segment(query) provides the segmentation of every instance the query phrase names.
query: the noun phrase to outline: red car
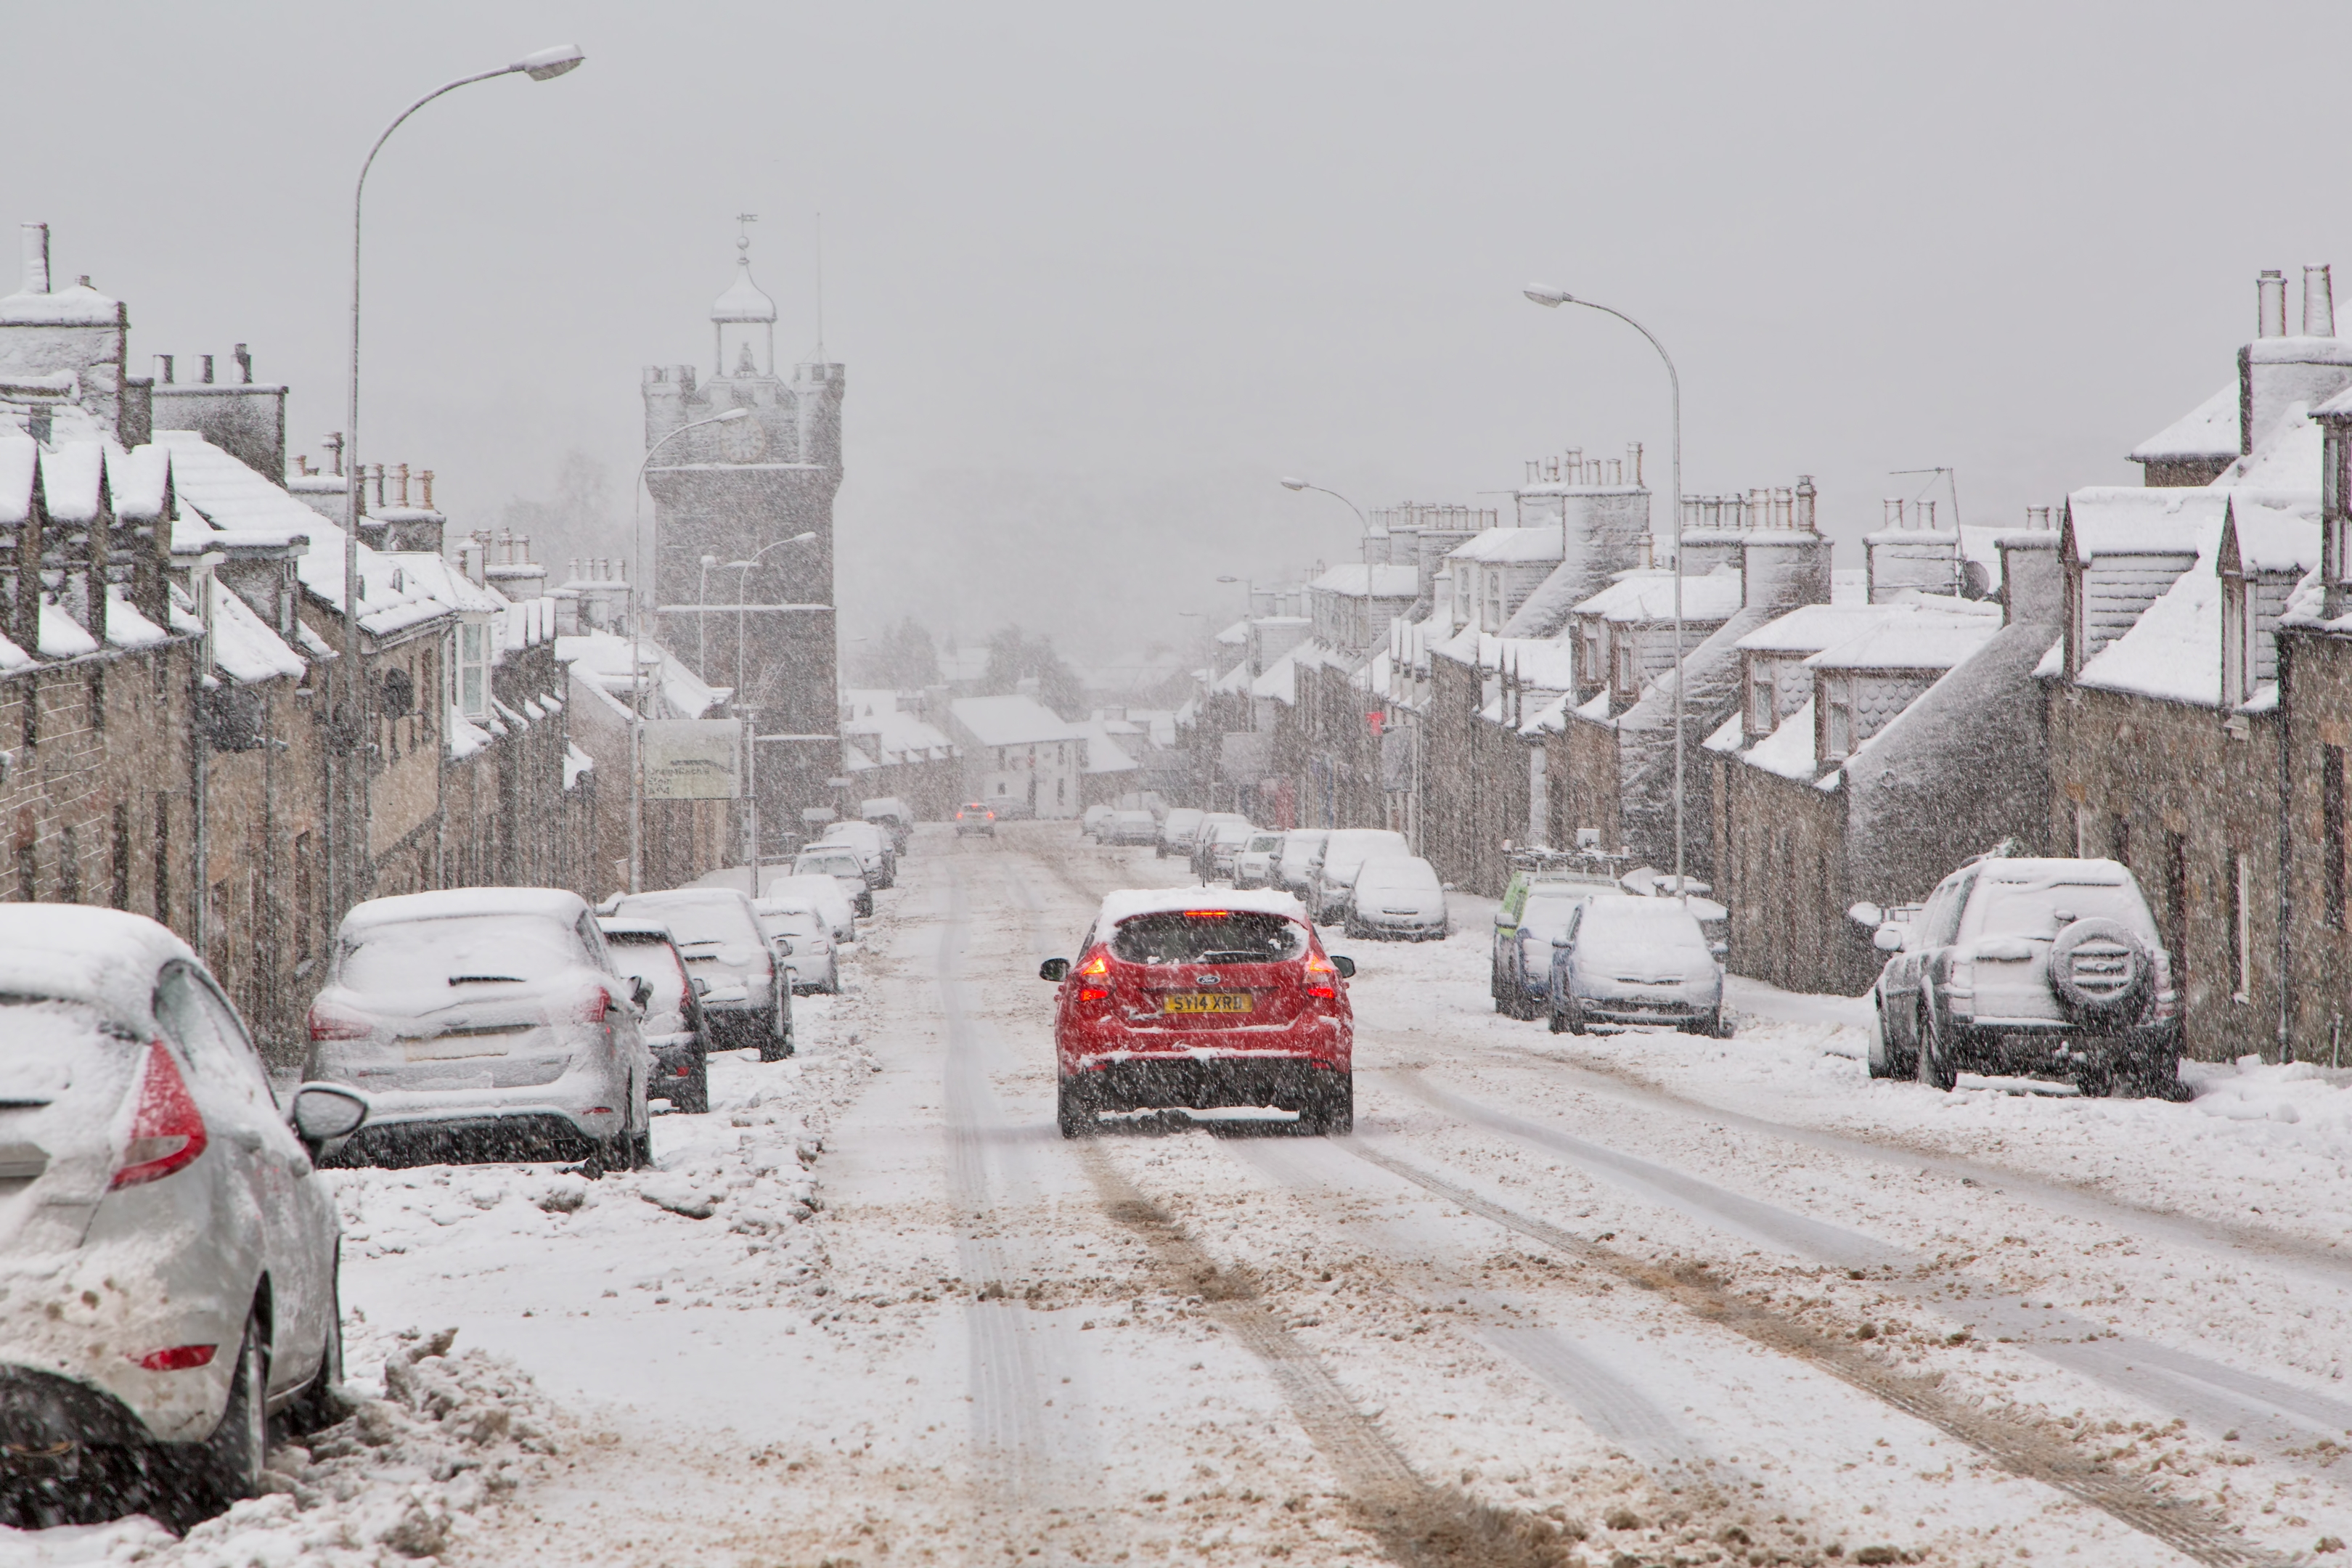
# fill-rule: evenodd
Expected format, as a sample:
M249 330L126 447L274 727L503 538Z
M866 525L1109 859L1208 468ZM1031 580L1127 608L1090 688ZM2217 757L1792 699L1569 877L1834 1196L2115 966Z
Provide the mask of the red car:
M1093 1131L1100 1112L1165 1109L1200 1110L1269 1107L1297 1113L1299 1131L1337 1135L1352 1131L1352 1013L1344 982L1356 972L1351 959L1327 955L1299 901L1279 891L1195 889L1120 891L1107 896L1077 960L1049 959L1039 976L1060 984L1055 1022L1059 1130L1069 1138Z

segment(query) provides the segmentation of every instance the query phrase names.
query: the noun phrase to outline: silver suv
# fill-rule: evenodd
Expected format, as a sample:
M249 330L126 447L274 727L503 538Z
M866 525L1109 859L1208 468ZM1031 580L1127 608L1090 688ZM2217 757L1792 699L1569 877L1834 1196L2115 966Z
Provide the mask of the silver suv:
M1947 877L1914 918L1880 924L1874 942L1890 956L1873 989L1874 1022L1869 1065L1873 1077L1908 1077L1948 1091L1963 1070L2073 1079L2085 1094L2107 1094L2121 1085L2142 1093L2177 1098L2184 1032L2169 959L2138 885L2126 867L2108 859L1984 858Z

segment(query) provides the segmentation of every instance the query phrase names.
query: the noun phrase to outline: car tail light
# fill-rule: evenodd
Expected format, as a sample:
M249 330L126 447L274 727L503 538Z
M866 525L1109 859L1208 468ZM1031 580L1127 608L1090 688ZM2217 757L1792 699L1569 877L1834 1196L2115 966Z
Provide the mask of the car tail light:
M308 1013L308 1036L313 1042L335 1040L365 1039L374 1035L374 1026L366 1019L315 1004Z
M119 1189L159 1179L181 1170L201 1155L209 1142L205 1125L169 1048L160 1040L151 1043L121 1163L111 1177L110 1189Z
M1080 989L1076 995L1076 1000L1080 1002L1090 1002L1107 999L1111 993L1106 988L1090 987Z
M1306 965L1307 978L1305 992L1311 999L1337 1000L1338 973L1336 967L1327 957L1318 953L1309 956Z
M192 1344L159 1350L133 1359L142 1369L152 1372L170 1372L196 1369L208 1365L214 1358L217 1346L214 1344Z
M1107 954L1098 948L1085 957L1075 973L1081 975L1095 976L1106 975L1108 972Z
M2167 1023L2178 1017L2179 1011L2179 996L2174 983L2168 953L2163 948L2157 948L2152 952L2154 985L2154 996L2147 1022L2153 1024Z

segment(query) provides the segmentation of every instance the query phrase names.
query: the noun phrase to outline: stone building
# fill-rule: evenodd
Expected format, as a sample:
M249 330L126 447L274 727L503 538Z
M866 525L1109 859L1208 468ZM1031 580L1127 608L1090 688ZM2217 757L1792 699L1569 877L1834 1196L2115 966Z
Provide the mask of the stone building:
M956 699L949 706L949 731L962 758L964 798L983 803L1003 816L1044 819L1075 818L1084 810L1085 732L1025 693Z
M773 340L776 306L751 280L746 239L734 282L711 307L715 362L706 381L690 363L647 367L643 376L647 487L655 500L654 632L669 646L696 651L698 677L728 690L737 710L754 712L762 854L781 852L805 809L832 804L842 758L835 665L833 502L842 479L841 406L845 390L843 365L821 360L794 366L789 382L776 372ZM689 430L686 426L739 410L744 416Z

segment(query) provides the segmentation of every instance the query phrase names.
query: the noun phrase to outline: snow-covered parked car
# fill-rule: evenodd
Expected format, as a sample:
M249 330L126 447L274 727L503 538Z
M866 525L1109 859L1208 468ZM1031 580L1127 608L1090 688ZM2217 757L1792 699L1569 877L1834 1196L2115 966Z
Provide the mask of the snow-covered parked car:
M1284 833L1282 846L1275 860L1273 886L1290 892L1304 900L1311 889L1313 865L1329 835L1328 829L1294 829Z
M653 1064L638 1024L648 989L616 968L593 915L577 894L558 890L489 886L368 900L346 912L339 928L330 976L310 1008L308 1079L351 1085L372 1103L368 1125L326 1151L331 1163L402 1165L464 1160L596 1159L617 1169L650 1163L648 1098Z
M1385 829L1330 829L1310 863L1309 889L1306 902L1313 919L1319 924L1335 924L1344 919L1353 896L1354 881L1364 862L1377 855L1411 855L1411 848L1402 834Z
M650 921L667 926L691 974L706 983L701 989L701 1006L709 1026L715 1049L757 1048L761 1061L780 1060L793 1054L793 1027L789 972L782 967L745 893L732 889L695 887L622 896L611 905L610 913L622 918Z
M1138 809L1120 809L1113 813L1100 835L1101 841L1110 846L1136 846L1154 844L1159 837L1159 823L1150 811Z
M754 915L792 969L794 992L838 994L840 986L837 955L826 918L812 900L805 898L788 897L759 900L754 905Z
M655 1061L648 1096L667 1100L677 1112L699 1114L709 1111L708 1025L698 999L704 984L692 978L667 925L648 921L609 918L598 921L616 968L626 976L645 982L650 992L639 1026Z
M862 820L874 824L889 834L896 853L905 855L911 838L916 819L911 807L900 797L890 796L867 799L861 803L859 815Z
M1238 889L1273 886L1276 862L1281 850L1283 835L1261 830L1253 833L1235 856L1233 866L1233 883Z
M1164 858L1171 855L1181 855L1189 858L1194 847L1195 837L1208 813L1197 808L1181 807L1171 810L1160 823L1159 835L1156 840L1156 857Z
M1709 943L1698 918L1675 899L1591 898L1578 906L1564 934L1553 942L1549 1003L1550 1031L1584 1034L1591 1024L1672 1024L1690 1033L1723 1037L1723 970L1716 944Z
M1301 906L1286 893L1195 889L1115 891L1105 898L1075 961L1050 959L1040 967L1040 978L1059 983L1055 1026L1059 1128L1066 1138L1092 1131L1101 1112L1156 1109L1274 1109L1295 1112L1301 1131L1345 1133L1352 1129L1352 1014L1344 982L1355 970L1349 958L1327 956Z
M1107 804L1098 803L1087 807L1080 816L1080 829L1083 834L1099 842L1104 840L1109 820L1114 814L1112 807Z
M1874 941L1891 954L1873 989L1874 1026L1869 1068L1874 1077L1908 1077L1949 1090L1962 1070L2071 1079L2087 1094L2105 1094L2121 1086L2149 1095L2177 1096L2184 1029L2169 958L2141 890L2129 869L2111 859L1985 858L1946 878L1912 920L1881 923Z
M866 872L865 858L856 848L845 844L822 843L806 847L796 854L792 868L793 876L825 876L836 880L858 916L869 916L874 912L873 884Z
M826 920L835 945L856 940L856 903L840 881L829 875L785 873L767 877L761 886L762 901L782 900L804 902L819 910Z
M1229 876L1231 865L1239 849L1258 830L1246 816L1239 814L1222 813L1206 816L1195 834L1191 857L1191 870L1204 884Z
M1516 871L1496 911L1490 961L1490 988L1496 1012L1528 1021L1544 1015L1549 992L1552 940L1564 935L1578 906L1589 898L1630 896L1617 881L1606 876L1551 869Z
M342 1417L330 1387L342 1377L337 1272L340 1225L333 1197L312 1170L320 1140L362 1124L366 1100L332 1086L299 1089L289 1128L244 1026L194 953L166 928L137 915L73 905L0 903L0 1491L17 1518L88 1522L144 1509L182 1527L258 1489L271 1416L305 1430Z
M887 833L874 824L858 821L834 823L809 848L846 846L857 853L868 887L885 889L895 885L897 852Z
M1349 937L1418 941L1444 939L1448 931L1447 896L1434 869L1426 858L1407 855L1379 855L1367 859L1358 873L1342 928Z

